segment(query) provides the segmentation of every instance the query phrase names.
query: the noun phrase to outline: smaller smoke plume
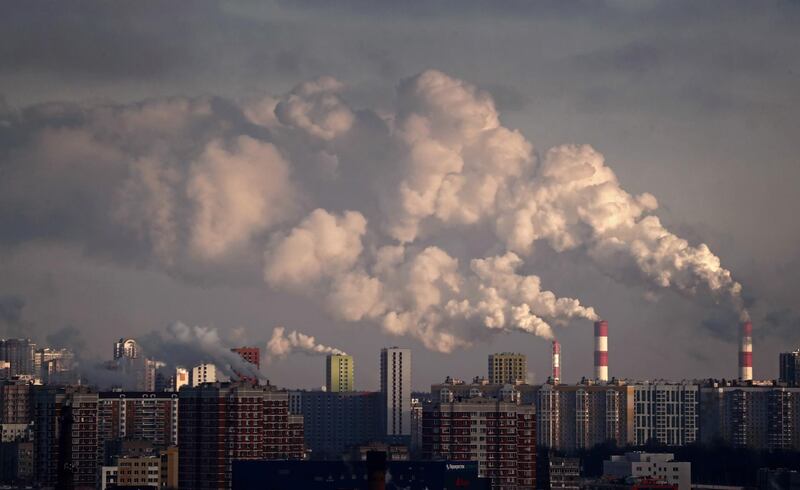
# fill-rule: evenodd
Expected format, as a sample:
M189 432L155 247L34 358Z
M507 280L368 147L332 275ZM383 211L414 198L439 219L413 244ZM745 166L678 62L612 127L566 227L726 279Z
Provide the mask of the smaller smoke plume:
M285 327L275 327L271 338L267 344L266 354L268 360L273 357L278 358L282 358L296 352L309 355L346 354L342 350L329 346L317 343L315 337L294 330L286 334Z

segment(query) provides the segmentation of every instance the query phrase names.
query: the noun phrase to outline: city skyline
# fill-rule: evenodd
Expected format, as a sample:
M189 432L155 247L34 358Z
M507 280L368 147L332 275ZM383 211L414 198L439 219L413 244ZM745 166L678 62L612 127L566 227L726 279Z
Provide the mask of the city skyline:
M742 285L741 303L752 312L754 378L776 378L778 353L800 348L800 267L792 188L800 179L794 140L798 41L792 33L800 14L796 5L782 4L763 10L744 5L601 2L585 11L547 4L497 7L469 1L456 12L453 6L396 8L380 1L367 10L355 3L338 10L313 2L300 5L203 3L188 17L185 34L174 32L162 18L186 12L147 5L92 13L84 6L73 12L73 25L58 8L43 17L37 6L13 5L16 28L1 29L0 86L0 203L0 337L32 337L40 346L69 347L84 364L107 359L110 344L120 337L135 338L157 358L186 355L215 340L226 348L254 345L271 354L260 372L278 386L320 387L325 356L306 358L304 351L344 350L356 360L356 388L379 387L375 353L390 344L410 348L415 358L413 389L428 387L448 375L468 378L482 373L486 355L509 351L527 355L529 379L541 384L551 372L551 340L511 329L548 335L537 321L513 322L513 308L538 306L504 291L503 323L480 308L479 276L510 267L520 276L538 276L542 290L580 301L580 308L543 318L561 346L563 379L569 383L594 373L592 324L596 317L609 321L609 376L656 379L734 378L739 354L739 319L729 297L705 287L720 280ZM496 165L482 173L537 183L540 171L499 164L517 158L539 169L548 159L548 149L576 143L579 158L614 172L627 205L643 207L639 216L656 216L670 233L687 240L693 260L705 256L704 243L721 264L708 281L691 268L670 270L670 288L661 288L649 261L616 267L584 233L593 225L538 240L527 253L519 222L510 227L500 210L481 208L475 171L447 173L465 178L469 195L451 206L415 207L390 193L401 182L418 184L411 163L439 147L418 147L411 114L427 119L436 141L468 163L476 158ZM316 263L293 257L307 236L327 231L345 240L338 250L315 249ZM466 150L477 113L479 129L495 129L501 151L488 143L473 154ZM408 292L413 261L439 270L419 281L436 287ZM452 133L442 115L465 117ZM434 327L429 313L457 315ZM438 100L436 85L459 97ZM602 25L613 25L630 36L611 34ZM399 244L405 247L402 260L390 255ZM108 56L99 46L110 46L118 56ZM443 304L423 304L439 294Z

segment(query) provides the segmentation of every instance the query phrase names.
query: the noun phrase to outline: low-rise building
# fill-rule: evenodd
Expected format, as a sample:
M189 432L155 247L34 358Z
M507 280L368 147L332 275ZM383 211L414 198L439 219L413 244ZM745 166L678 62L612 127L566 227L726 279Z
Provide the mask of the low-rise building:
M117 486L122 487L159 487L160 483L161 467L161 458L157 456L146 456L142 457L119 457L117 463L118 472L117 479Z
M100 469L100 489L105 490L109 488L115 488L117 485L118 471L118 467L114 465L115 466L102 466Z
M576 458L559 457L551 456L548 462L548 470L549 488L552 490L578 490L580 487L580 459Z
M612 456L611 460L603 463L603 476L622 479L631 477L635 479L677 486L678 490L691 490L691 463L674 461L674 454L664 453L629 452L624 455L618 455Z

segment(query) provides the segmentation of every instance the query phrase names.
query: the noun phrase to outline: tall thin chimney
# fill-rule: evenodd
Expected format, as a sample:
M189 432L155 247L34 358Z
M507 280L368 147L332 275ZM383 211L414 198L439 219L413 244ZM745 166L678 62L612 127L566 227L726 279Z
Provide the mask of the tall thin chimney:
M553 340L552 345L552 374L553 384L559 384L561 376L560 359L561 351L560 344L557 340Z
M739 357L739 379L743 381L750 381L753 379L752 356L752 324L749 320L741 324L741 337Z
M608 321L602 320L594 323L595 341L595 354L594 352L595 377L597 381L606 382L608 381Z

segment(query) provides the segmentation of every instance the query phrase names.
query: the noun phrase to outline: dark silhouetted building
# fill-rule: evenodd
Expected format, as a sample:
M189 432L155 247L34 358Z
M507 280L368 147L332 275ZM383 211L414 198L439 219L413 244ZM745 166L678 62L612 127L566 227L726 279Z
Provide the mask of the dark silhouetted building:
M800 387L800 349L791 352L781 353L779 357L779 380L782 382L794 387Z
M366 461L234 461L233 466L233 490L364 490L368 489L407 490L426 490L430 489L445 490L490 490L489 481L478 477L478 466L476 462L460 461L449 462L443 461L387 461L382 462Z
M230 488L231 479L231 462L238 460L302 459L304 455L303 444L302 416L289 414L289 392L279 390L269 385L261 386L246 382L232 383L217 383L205 383L196 387L184 387L179 394L179 480L181 488L204 489Z
M388 438L399 441L410 442L411 426L411 349L392 347L382 349L380 355L380 376L382 400L382 426L385 434Z
M719 439L734 447L777 450L800 450L800 388L790 388L778 386L757 386L732 382L711 382L701 387L700 418L700 441L709 444Z
M0 423L7 424L28 424L32 421L31 400L32 381L29 379L19 378L8 380L0 381Z
M32 412L34 425L33 453L35 481L42 486L55 486L58 480L60 427L59 419L63 405L67 396L65 388L50 386L33 386L31 393Z
M302 415L304 420L305 434L305 442L311 459L339 459L343 453L349 452L353 447L383 439L381 427L381 406L382 400L380 392L336 392L314 391L294 391L289 393L290 399L290 409L293 413Z
M0 342L0 361L5 361L9 362L9 378L18 375L37 375L34 362L34 352L37 345L29 339L2 339Z
M760 468L757 475L758 481L758 490L796 490L800 489L800 472L783 468L772 469L768 468Z

